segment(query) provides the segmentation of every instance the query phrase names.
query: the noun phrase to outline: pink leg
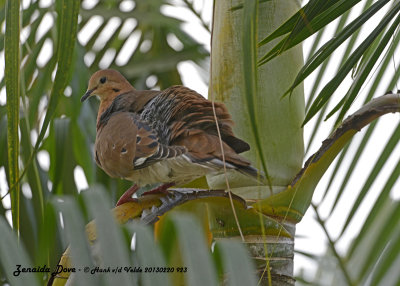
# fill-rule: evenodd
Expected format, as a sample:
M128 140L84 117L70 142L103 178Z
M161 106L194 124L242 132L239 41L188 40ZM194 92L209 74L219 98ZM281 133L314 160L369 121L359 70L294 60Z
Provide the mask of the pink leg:
M171 187L175 185L175 183L168 183L164 184L156 188L146 192L141 195L146 195L159 193L163 193L167 194L168 193L167 190L170 186Z
M132 199L132 195L140 188L135 184L130 188L121 196L116 205L117 206L121 205L128 202L136 202L137 200L133 198Z

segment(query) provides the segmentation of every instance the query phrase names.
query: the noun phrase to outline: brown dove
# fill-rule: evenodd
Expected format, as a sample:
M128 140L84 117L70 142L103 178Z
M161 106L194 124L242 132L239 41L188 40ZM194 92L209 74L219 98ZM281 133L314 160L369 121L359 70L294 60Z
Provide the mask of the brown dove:
M122 196L117 205L132 200L131 195L141 186L148 184L161 183L165 184L155 190L162 191L173 185L182 185L207 174L223 172L224 166L220 140L218 134L212 103L196 92L183 86L173 86L161 91L150 90L140 91L135 89L118 71L109 69L96 71L90 79L87 91L81 99L82 102L92 95L96 95L101 99L97 119L97 132L95 144L95 161L110 177L121 178L137 183ZM248 144L234 135L232 130L233 122L224 104L215 102L215 112L218 122L227 169L233 169L257 178L261 176L248 160L238 154L251 149Z

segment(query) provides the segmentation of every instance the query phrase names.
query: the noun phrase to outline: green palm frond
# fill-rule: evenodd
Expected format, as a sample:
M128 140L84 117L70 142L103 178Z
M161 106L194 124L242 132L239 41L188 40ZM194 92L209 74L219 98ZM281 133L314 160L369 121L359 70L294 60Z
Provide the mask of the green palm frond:
M320 218L318 222L331 242L325 255L317 259L321 263L313 280L308 276L301 279L314 285L322 282L328 273L332 279L327 285L396 285L400 282L399 275L393 269L399 250L396 243L399 241L397 229L393 224L398 220L395 210L398 201L392 199L392 194L399 179L396 152L399 121L393 115L389 121L381 119L371 123L361 137L357 136L345 147L326 176L327 183L317 188L321 200L314 200L314 208ZM373 41L369 42L361 56L348 71L353 71L351 79L348 74L346 78L347 83L340 83L346 91L336 92L326 97L326 103L313 111L316 115L310 127L311 133L307 149L308 153L314 149L316 138L321 138L321 133L328 134L323 129L333 129L342 119L352 105L365 104L388 90L395 90L399 75L396 51L399 45L398 1L391 1L383 6L381 16L376 15L371 18L377 23L371 30L365 23L351 34L344 53L337 54L336 49L325 59L314 66L316 77L312 80L307 107L311 110L312 103L316 106L315 96L320 93L327 81L327 75L331 76L330 70L341 76L342 69L357 52L369 36ZM320 55L326 52L330 42L334 43L356 20L348 21L346 14L340 18L334 38L324 44L314 42L313 49L305 66ZM362 1L362 9L351 11L354 19L360 19L384 3L380 1ZM390 132L384 137L377 138L378 129L386 128L382 122L387 122L391 121ZM382 142L383 148L376 150L372 147L374 153L371 157L371 147L378 141ZM328 223L337 219L342 216L343 224L333 226ZM381 24L386 25L376 37L371 37ZM343 250L343 242L348 240L349 236L353 237L351 243ZM328 116L337 117L326 122L322 121ZM360 218L360 212L368 213L368 217ZM357 169L367 168L363 174ZM371 195L378 198L372 202ZM338 253L339 259L335 257L334 253ZM362 166L366 161L369 166ZM322 37L316 37L316 42ZM316 52L320 46L320 53ZM334 59L338 64L333 64ZM391 167L388 162L393 162Z

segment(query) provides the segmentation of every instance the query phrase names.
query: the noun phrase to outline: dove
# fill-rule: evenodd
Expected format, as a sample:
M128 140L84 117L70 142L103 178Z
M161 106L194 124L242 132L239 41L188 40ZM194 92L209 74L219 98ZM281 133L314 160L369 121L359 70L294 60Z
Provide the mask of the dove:
M249 144L235 136L232 129L233 122L225 104L218 102L213 103L193 90L183 86L172 86L162 91L152 90L136 90L120 72L110 69L96 71L90 78L87 91L81 99L81 103L94 94L100 99L100 103L97 118L97 129L94 151L95 158L97 165L111 177L120 178L134 182L133 186L122 196L117 205L133 200L131 195L141 186L162 182L162 186L152 191L164 191L168 188L175 185L182 185L208 174L224 172L224 163L226 171L232 169L255 178L260 178L260 173L251 165L250 161L238 154L250 150Z

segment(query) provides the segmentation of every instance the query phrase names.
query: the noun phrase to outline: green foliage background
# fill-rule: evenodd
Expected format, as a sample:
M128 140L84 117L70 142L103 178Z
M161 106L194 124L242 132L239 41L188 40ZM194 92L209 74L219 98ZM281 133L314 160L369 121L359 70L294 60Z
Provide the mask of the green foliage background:
M207 252L202 233L190 238L184 230L195 224L189 219L173 218L163 245L153 246L152 234L136 225L129 225L123 230L113 227L107 212L131 183L111 179L95 166L91 147L94 143L97 102L91 101L81 104L79 99L86 89L89 76L100 68L110 67L120 70L137 89L162 88L182 83L177 67L183 61L191 60L201 68L206 69L209 55L207 50L182 28L182 21L162 13L162 7L171 3L163 0L131 1L101 1L90 7L84 2L61 0L44 7L42 1L24 1L20 12L19 1L0 1L0 21L4 29L0 36L0 49L5 55L5 73L0 82L0 88L6 87L7 105L0 104L0 164L11 192L11 208L0 203L0 225L1 283L5 282L6 274L21 260L28 265L54 265L69 242L73 253L84 253L81 263L92 263L88 244L82 244L85 223L95 217L104 222L99 228L99 243L107 246L112 238L127 242L112 250L100 246L106 261L115 263L115 252L124 263L134 258L147 259L145 254L128 252L133 233L137 232L139 246L141 237L145 248L160 248L152 259L159 262L166 258L170 262L168 238L179 237L185 256L190 248L184 244L185 239L191 239L204 251L203 264L198 264L189 254L184 261L193 267L204 266L198 273L214 277L210 283L216 284L223 279L223 272L238 273L235 262L245 260L248 273L252 267L240 245L221 244L213 254ZM340 124L354 102L365 103L382 94L381 90L394 90L400 73L397 68L385 87L379 87L385 72L395 59L399 44L400 1L396 0L311 0L303 3L303 8L272 34L259 40L259 47L271 42L277 45L257 60L261 66L316 33L310 53L295 82L288 82L287 95L315 70L315 79L307 102L305 123L315 116L315 121L307 147L308 153L320 129L330 129L321 119L336 116L333 126ZM300 275L298 281L305 284L350 285L398 285L400 278L399 268L400 254L399 202L392 199L390 193L400 174L400 162L394 153L400 138L400 126L397 120L393 131L364 181L360 182L361 187L338 237L330 237L326 222L332 217L343 194L360 186L349 186L349 180L377 126L376 122L369 125L362 139L345 146L333 168L319 205L311 204L317 220L327 237L328 253L323 257L316 257L307 253L300 254L322 263L316 276ZM344 254L338 251L338 243L350 226L358 209L365 202L385 164L394 155L396 163L382 186L378 186L379 194L354 241ZM82 168L90 186L97 190L80 195L75 180L74 171L78 165ZM44 276L36 275L14 280L7 276L12 285L42 284ZM199 25L208 27L191 1L183 0L174 5L182 5L199 20ZM333 38L322 44L322 34L335 18L339 18ZM89 33L95 19L100 19L100 24L87 41L76 40L78 33ZM328 73L329 62L335 60L339 63L333 77L324 85L323 77ZM336 90L352 72L351 83L346 94L335 94ZM334 197L334 203L323 218L320 207L327 197ZM125 44L132 45L133 53L122 61L117 59ZM12 210L14 231L19 229L19 242L6 221L6 213ZM370 28L367 21L379 11L383 15L377 26ZM240 285L242 278L253 283L254 276L232 278L230 283ZM49 155L49 167L38 161L44 153ZM344 43L348 44L340 57L333 53ZM256 3L252 1L253 6L244 7L249 20ZM60 213L68 214L62 217L70 225L66 228L60 224ZM368 29L367 37L359 39L360 29ZM186 279L195 285L198 277L189 275ZM145 284L155 282L152 277L142 278ZM171 45L171 38L176 38L181 44L177 46ZM115 25L113 33L105 32L108 25ZM120 284L128 284L126 277L120 276ZM339 189L331 183L335 180L340 180ZM81 279L82 284L100 282ZM122 2L134 3L128 10ZM234 10L241 10L243 6L239 1ZM20 197L15 190L20 188L24 192ZM349 20L351 10L358 15ZM339 177L341 167L345 169L343 177ZM137 45L128 40L132 37L136 39ZM53 23L44 29L42 23ZM37 60L46 56L48 61ZM273 0L263 0L258 5ZM0 190L3 197L7 190ZM17 180L24 173L23 180ZM326 277L334 277L327 282Z

